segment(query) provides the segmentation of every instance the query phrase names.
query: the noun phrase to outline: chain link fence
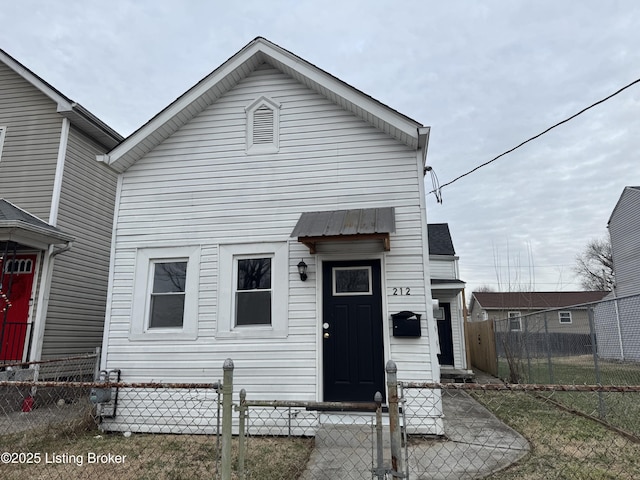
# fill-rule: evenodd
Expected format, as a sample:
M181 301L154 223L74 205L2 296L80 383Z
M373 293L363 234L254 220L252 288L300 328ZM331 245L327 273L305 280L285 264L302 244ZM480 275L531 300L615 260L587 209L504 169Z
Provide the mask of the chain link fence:
M252 399L251 392L233 390L233 371L224 370L224 380L208 384L180 384L122 383L114 375L99 382L26 381L0 381L0 478L13 480L32 479L80 479L113 476L123 479L274 479L432 479L488 478L503 479L595 479L614 478L640 478L640 386L554 385L504 384L494 378L490 384L450 384L395 382L395 373L388 368L387 405L374 401L362 403L267 400ZM606 405L606 416L601 415L601 405ZM23 401L31 396L33 403Z
M640 384L640 294L617 299L613 298L599 302L538 312L495 321L495 341L498 360L498 376L512 383L634 385Z

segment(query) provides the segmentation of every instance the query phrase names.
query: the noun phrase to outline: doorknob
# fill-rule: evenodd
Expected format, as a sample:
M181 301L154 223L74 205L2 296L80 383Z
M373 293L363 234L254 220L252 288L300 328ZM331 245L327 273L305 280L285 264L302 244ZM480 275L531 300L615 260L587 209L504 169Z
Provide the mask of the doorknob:
M328 332L325 332L323 335L324 339L328 339L330 335Z

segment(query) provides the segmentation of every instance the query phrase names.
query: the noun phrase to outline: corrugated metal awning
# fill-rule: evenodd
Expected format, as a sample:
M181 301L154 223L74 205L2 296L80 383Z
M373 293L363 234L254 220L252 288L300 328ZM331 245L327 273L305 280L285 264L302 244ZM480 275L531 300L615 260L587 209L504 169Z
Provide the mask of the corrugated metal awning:
M395 232L395 212L393 207L358 209L311 212L306 212L301 215L290 237L297 237L298 241L309 247L311 253L316 253L316 242L322 242L344 240L381 239L385 251L390 250L389 234Z

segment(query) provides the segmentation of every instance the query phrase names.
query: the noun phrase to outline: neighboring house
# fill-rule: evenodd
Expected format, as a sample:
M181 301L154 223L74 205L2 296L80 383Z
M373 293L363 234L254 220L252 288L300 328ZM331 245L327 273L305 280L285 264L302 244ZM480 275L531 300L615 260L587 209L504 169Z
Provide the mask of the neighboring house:
M607 226L610 236L615 278L615 293L617 297L640 294L640 186L627 186L623 191L611 215Z
M436 318L440 352L438 356L443 376L448 372L453 374L452 370L467 370L467 358L465 344L464 318L463 311L464 307L463 292L465 283L459 279L458 258L455 252L448 224L428 224L428 238L432 296L439 304L434 313Z
M524 322L530 319L529 331L544 329L544 319L538 316L530 317L535 313L547 310L555 310L546 314L546 331L554 333L569 333L586 334L590 333L587 307L574 307L588 303L600 301L609 292L599 291L559 291L555 292L472 292L469 321L477 321L490 320L499 321L504 320L509 325L502 330L517 331L526 331L528 326ZM564 311L563 307L573 307Z
M401 114L288 51L264 39L255 39L100 159L120 173L102 363L103 369L121 369L123 381L211 381L220 377L223 361L230 357L235 363L235 384L253 398L335 401L372 401L375 391L385 392L385 361L394 359L401 380L432 381L440 379L430 285L425 195L423 179L429 128ZM429 390L422 424L432 433L442 433L439 394ZM405 311L417 313L422 319L401 319L395 327L390 315ZM135 402L123 393L118 404ZM109 424L117 430L117 418Z
M6 53L0 50L0 364L72 355L94 351L101 344L106 300L112 222L117 176L108 166L95 161L95 156L114 148L123 138L81 106L62 94Z
M614 291L606 297L610 302L604 303L596 309L596 327L598 342L598 351L601 357L622 360L640 361L640 216L640 186L626 186L623 191L610 217L608 224L615 277Z

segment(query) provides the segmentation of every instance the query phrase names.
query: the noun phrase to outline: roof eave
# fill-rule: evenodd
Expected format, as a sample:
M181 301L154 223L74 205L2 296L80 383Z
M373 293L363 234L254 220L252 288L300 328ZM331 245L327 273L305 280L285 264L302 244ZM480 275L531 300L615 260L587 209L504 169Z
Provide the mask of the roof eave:
M42 250L46 249L50 245L68 245L74 241L74 237L59 231L54 231L18 220L4 220L0 222L0 241L13 241L17 243Z

